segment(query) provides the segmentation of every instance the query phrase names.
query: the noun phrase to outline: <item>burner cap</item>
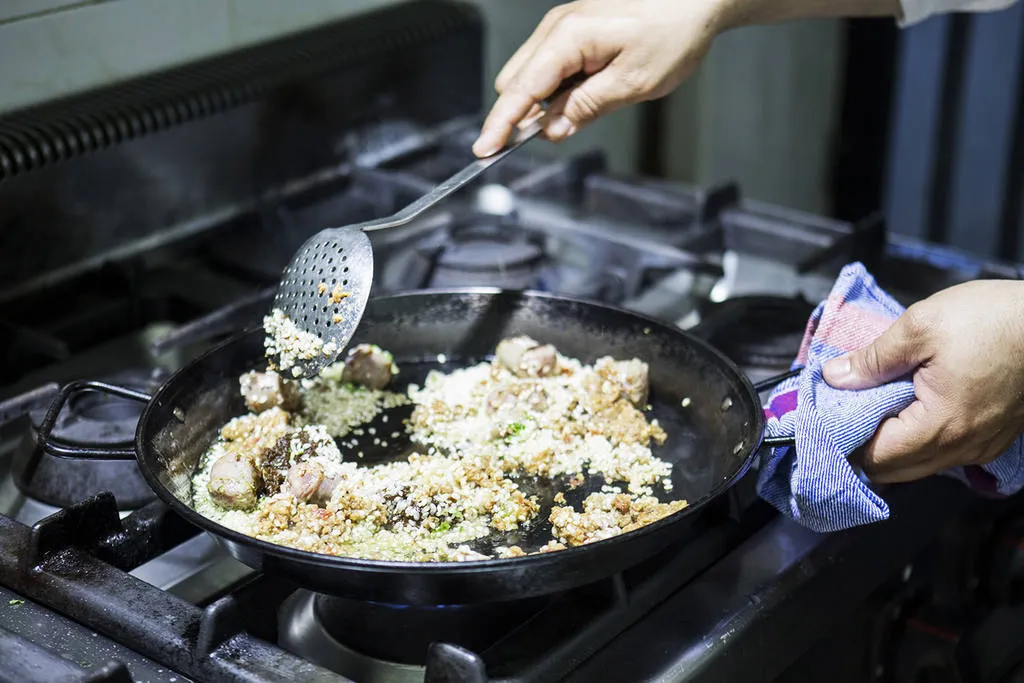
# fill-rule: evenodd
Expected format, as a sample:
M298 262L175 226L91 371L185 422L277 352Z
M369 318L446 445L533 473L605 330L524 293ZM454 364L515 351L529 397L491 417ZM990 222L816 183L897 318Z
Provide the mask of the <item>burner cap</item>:
M699 326L708 341L741 367L777 368L787 369L799 351L808 320L815 309L814 305L799 297L793 298L770 296L747 296L709 304L701 313L702 320Z
M432 287L493 286L518 289L534 286L544 259L544 251L539 245L520 239L509 241L502 239L499 226L477 226L469 231L449 237L447 243L425 256L433 262L428 285Z
M543 256L542 250L536 245L521 242L509 243L487 240L473 240L454 244L444 249L438 261L439 267L467 272L492 272L515 269L528 268L537 263Z

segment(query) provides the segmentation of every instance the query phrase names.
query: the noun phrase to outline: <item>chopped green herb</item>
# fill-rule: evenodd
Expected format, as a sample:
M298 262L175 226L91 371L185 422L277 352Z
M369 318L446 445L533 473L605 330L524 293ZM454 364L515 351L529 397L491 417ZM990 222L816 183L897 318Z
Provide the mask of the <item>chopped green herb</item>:
M21 599L12 599L9 601L9 605L14 606L18 606L23 605L25 601Z
M442 533L449 531L451 527L450 522L446 520L437 526L436 531Z
M511 444L513 438L522 433L526 427L522 422L513 422L508 425L505 430L505 434L503 438L504 443Z

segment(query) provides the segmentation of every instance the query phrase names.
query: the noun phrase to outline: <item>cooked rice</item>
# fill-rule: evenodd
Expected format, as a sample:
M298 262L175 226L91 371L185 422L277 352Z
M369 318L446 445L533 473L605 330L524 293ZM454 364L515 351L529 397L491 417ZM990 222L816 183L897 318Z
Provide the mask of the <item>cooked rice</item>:
M376 390L342 382L343 363L337 363L324 369L316 379L302 381L302 408L298 416L299 423L322 425L330 435L337 438L348 435L353 429L370 422L382 411L410 403L406 395L383 390Z
M579 513L559 494L551 511L552 539L536 552L551 552L619 535L684 508L687 502L660 503L653 495L656 484L671 491L670 465L653 455L651 446L668 438L655 420L648 421L636 401L648 409L645 398L618 373L628 368L608 358L589 366L559 354L555 373L521 378L495 360L446 373L432 371L422 387L410 386L405 394L357 387L342 382L342 363L329 367L317 378L300 382L301 406L290 414L277 407L231 420L205 455L193 480L195 508L202 514L235 529L270 542L319 553L371 559L417 561L468 561L528 554L516 544L498 545L487 552L487 539L498 540L541 521L539 500L520 488L536 477L555 477L577 486L586 474L603 476L607 482L602 493L590 494ZM254 510L227 510L211 499L207 488L212 465L219 456L244 447L260 463L275 443L301 429L320 435L312 457L323 461L335 487L328 501L303 502L286 487L261 494ZM369 466L342 460L342 453L325 438L369 434L379 446L402 435L394 426L377 436L368 424L384 410L412 402L414 409L403 431L419 451L401 461ZM293 448L285 467L308 456Z
M318 336L301 328L278 308L274 308L269 315L264 317L263 324L266 335L264 346L268 358L276 358L277 369L283 372L290 371L292 376L300 377L303 371L295 364L299 361L308 361L322 354L326 357L332 356L337 350L337 346L332 342L325 342Z

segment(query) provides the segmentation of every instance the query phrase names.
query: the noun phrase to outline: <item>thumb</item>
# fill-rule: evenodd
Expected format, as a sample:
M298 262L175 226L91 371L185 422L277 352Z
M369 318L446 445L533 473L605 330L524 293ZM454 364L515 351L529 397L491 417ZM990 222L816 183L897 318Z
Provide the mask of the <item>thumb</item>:
M911 332L912 324L907 316L903 315L898 318L895 323L869 345L828 362L823 367L823 377L828 384L838 389L864 389L878 386L902 376L913 370L924 360L922 345L915 342L915 336Z
M549 140L558 141L569 137L594 120L640 98L640 94L632 91L626 84L627 80L616 74L617 69L612 65L591 75L580 84L551 103L546 115L545 135Z

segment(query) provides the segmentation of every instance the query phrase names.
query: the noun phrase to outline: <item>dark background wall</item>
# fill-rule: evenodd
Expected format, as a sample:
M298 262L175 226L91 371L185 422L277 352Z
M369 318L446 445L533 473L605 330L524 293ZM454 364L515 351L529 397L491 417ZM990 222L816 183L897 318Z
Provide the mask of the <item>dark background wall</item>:
M862 215L873 207L884 206L892 231L947 243L983 256L1024 261L1024 217L1021 198L1024 187L1024 5L1019 3L1001 12L935 17L901 32L885 21L849 22L842 121L834 168L833 197L835 213L845 217Z

